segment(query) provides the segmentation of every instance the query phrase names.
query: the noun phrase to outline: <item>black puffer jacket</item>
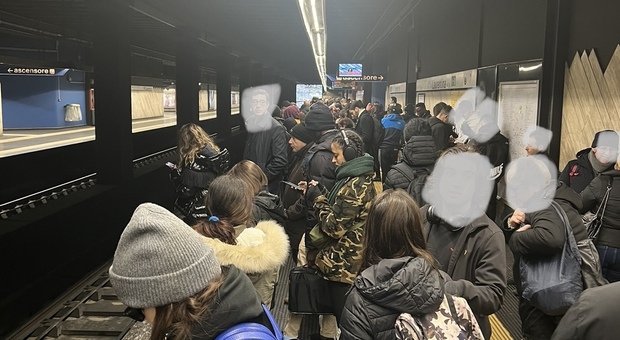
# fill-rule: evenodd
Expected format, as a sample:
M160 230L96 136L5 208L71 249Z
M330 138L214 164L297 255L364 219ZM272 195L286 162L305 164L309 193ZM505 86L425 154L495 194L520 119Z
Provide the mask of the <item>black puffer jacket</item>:
M603 173L592 181L588 187L581 192L583 206L579 213L584 213L592 210L596 211L601 203L605 194L608 184L612 184L607 204L603 218L603 223L599 234L595 242L596 244L616 248L620 248L620 171L616 170L610 170Z
M425 168L431 172L438 157L438 154L435 143L432 136L412 136L407 142L403 148L403 158L405 163L414 170ZM383 184L384 189L397 188L407 189L409 182L406 177L397 170L391 169L387 174L384 185Z
M283 225L286 220L286 212L282 203L279 197L263 189L254 199L253 216L255 222L273 220Z
M405 312L415 315L427 314L438 309L444 297L443 281L439 270L434 270L428 262L422 258L403 257L403 258L382 260L377 264L366 269L355 279L353 288L349 292L341 318L341 340L378 339L395 339L395 321L400 314Z
M432 117L428 120L431 127L433 139L434 139L436 146L439 151L442 151L456 145L450 141L450 136L457 137L458 135L453 132L452 125L447 124L435 117Z

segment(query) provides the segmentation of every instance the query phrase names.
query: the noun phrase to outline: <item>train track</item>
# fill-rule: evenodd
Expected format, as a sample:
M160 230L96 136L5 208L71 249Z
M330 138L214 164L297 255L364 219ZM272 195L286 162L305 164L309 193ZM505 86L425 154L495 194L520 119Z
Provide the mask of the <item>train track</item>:
M32 318L23 326L6 339L62 339L122 339L134 325L135 321L128 317L124 316L125 305L119 301L109 282L108 272L111 262L97 269L56 300L47 308Z

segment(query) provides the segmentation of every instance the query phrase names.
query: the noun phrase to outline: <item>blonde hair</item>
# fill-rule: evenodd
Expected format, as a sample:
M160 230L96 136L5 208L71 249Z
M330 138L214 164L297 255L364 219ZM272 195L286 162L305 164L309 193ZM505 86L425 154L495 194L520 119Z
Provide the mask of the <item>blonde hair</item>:
M242 160L230 169L228 174L245 182L252 190L253 195L256 196L258 195L260 191L267 187L268 183L268 179L262 169L255 163L249 160Z
M197 154L208 145L215 153L219 153L220 149L204 130L198 125L193 123L189 123L182 126L178 134L178 167L188 166L194 162L196 154Z

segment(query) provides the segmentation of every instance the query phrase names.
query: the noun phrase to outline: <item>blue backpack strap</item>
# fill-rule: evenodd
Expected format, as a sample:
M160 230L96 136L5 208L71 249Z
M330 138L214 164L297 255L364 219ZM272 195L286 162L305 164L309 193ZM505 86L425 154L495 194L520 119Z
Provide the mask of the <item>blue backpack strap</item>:
M262 324L248 322L235 325L227 329L218 335L214 340L246 340L250 339L273 340L282 340L283 336L273 316L267 307L263 303L262 307L273 329L273 333L269 328Z
M275 319L265 304L262 304L263 309L275 333L275 339L278 340L282 340L283 338L282 332L279 328Z

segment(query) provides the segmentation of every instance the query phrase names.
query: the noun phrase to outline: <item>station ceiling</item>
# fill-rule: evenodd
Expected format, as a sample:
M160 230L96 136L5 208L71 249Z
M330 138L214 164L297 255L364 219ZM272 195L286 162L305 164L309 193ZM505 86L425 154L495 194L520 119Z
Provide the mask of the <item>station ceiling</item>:
M222 48L230 52L232 56L247 58L268 68L276 74L300 83L320 83L311 48L296 1L291 0L127 0L131 17L131 39L134 50L174 62L176 31L179 26L189 27L199 35L203 58L200 63L207 67L215 67L215 47ZM111 1L107 0L2 0L0 4L0 55L6 55L7 51L36 48L54 51L52 42L62 40L87 46L92 41L89 27L93 15L89 1ZM337 63L352 62L365 58L370 50L377 47L375 43L390 25L393 17L410 6L411 0L325 0L327 41L327 57L328 73Z

